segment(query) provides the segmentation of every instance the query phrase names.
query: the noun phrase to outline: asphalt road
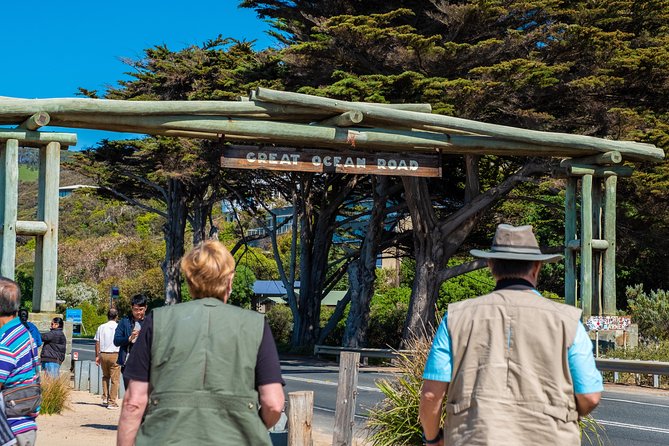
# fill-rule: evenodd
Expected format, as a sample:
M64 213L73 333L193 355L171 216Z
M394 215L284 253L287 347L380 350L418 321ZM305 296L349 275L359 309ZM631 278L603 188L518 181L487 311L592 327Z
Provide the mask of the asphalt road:
M603 435L605 445L618 446L636 446L669 445L669 392L665 392L621 386L607 386L600 405L593 414L605 431ZM285 391L314 390L314 424L320 429L330 431L334 424L334 416L338 378L338 367L330 363L323 363L298 359L283 359L282 364L283 376L286 383ZM375 385L376 381L383 378L392 379L392 373L385 373L380 369L362 367L359 374L356 416L356 435L364 436L364 425L369 409L382 400L383 396ZM73 350L79 352L79 360L94 360L94 342L90 340L75 340ZM583 445L589 445L588 441L584 438Z

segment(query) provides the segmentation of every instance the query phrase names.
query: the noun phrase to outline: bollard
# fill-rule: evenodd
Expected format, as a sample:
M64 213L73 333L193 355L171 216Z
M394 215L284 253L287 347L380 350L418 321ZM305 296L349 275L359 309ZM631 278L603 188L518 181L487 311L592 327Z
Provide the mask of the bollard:
M94 363L90 363L90 370L89 374L90 378L90 393L95 394L101 394L101 370L99 366Z
M313 442L312 437L313 405L314 391L300 391L298 392L289 392L288 397L288 446L312 446Z
M360 353L356 352L342 352L340 357L338 385L333 438L333 446L347 446L352 444L353 434L354 419L356 404L358 376Z

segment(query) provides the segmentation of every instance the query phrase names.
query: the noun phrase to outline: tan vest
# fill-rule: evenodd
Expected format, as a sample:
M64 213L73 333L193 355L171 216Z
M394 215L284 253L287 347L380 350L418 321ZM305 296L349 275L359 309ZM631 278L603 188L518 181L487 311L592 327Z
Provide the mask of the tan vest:
M446 445L478 445L515 446L532 444L565 446L580 445L579 431L572 378L568 366L567 352L574 340L582 310L545 299L532 290L504 289L478 298L448 305L448 331L451 338L453 357L452 381L449 386L447 398L445 440Z

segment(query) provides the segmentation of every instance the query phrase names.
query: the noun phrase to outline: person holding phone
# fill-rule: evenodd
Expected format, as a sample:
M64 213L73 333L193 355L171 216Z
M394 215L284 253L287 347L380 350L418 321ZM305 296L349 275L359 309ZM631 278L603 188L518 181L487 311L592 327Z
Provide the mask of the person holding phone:
M131 297L131 313L120 321L116 329L114 336L114 345L119 348L117 363L121 366L121 371L125 388L128 388L128 381L125 377L123 372L132 348L138 337L141 331L142 325L145 319L148 302L147 296L141 294L137 294Z

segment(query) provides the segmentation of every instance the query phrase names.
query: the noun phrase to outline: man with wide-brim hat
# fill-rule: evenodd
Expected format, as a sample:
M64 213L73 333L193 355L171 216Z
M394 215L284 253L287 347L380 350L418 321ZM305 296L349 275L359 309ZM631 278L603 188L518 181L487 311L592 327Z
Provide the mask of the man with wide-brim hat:
M489 268L496 281L496 288L488 295L451 304L438 329L424 371L420 405L420 418L424 433L424 443L428 445L519 445L523 444L580 445L578 418L589 414L599 403L603 387L601 374L596 369L590 340L581 321L581 310L542 297L535 287L543 263L559 261L562 255L542 253L531 227L500 224L497 228L490 251L472 249L472 256L487 259ZM446 420L441 430L442 402L446 396Z

